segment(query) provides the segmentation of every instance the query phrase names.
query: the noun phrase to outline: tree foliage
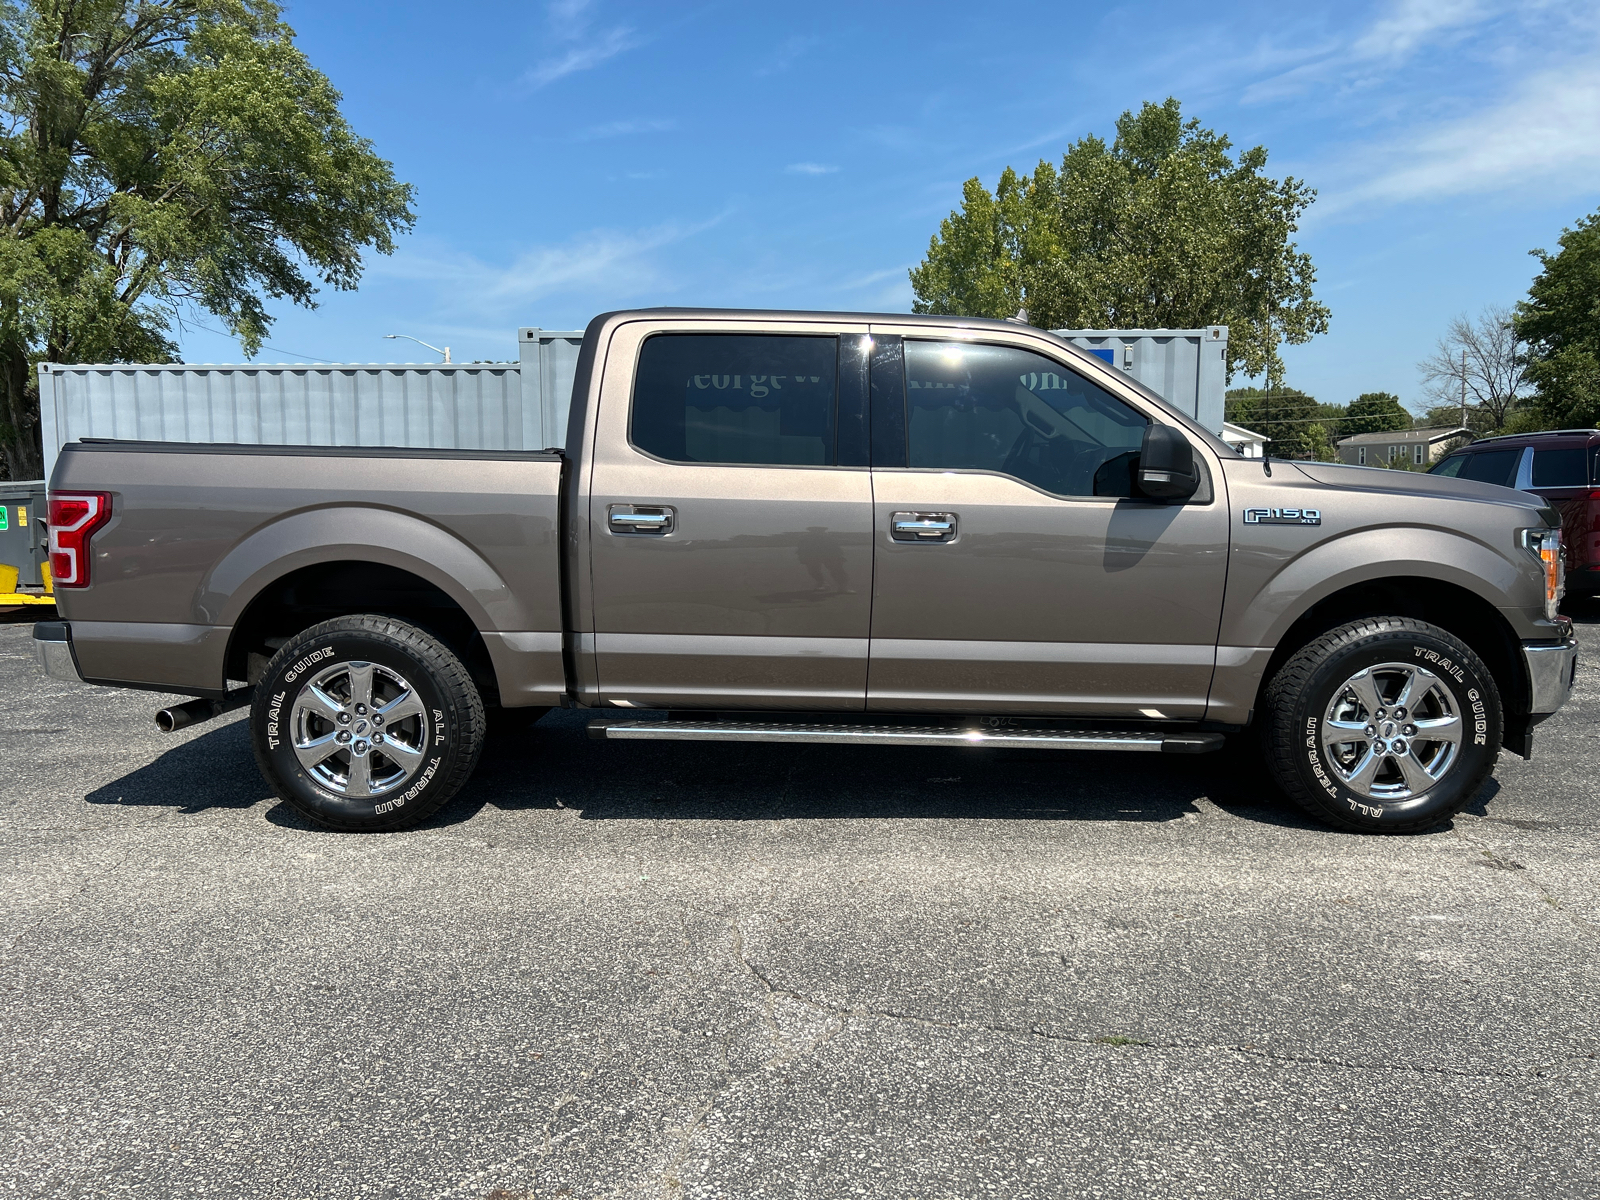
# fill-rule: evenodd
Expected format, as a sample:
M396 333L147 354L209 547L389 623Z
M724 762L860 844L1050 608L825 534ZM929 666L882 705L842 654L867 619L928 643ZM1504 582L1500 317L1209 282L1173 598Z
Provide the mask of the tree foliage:
M1111 146L1092 134L1071 145L1058 168L1042 160L1031 177L1006 167L992 195L976 177L964 184L962 207L943 221L924 261L911 271L915 311L1005 318L1026 307L1031 322L1042 327L1117 328L1193 328L1216 324L1229 325L1228 368L1281 381L1280 343L1301 343L1328 328L1329 311L1311 295L1315 274L1310 258L1289 239L1316 192L1292 177L1277 181L1263 174L1268 152L1259 146L1232 157L1230 139L1183 117L1177 99L1122 114Z
M1600 420L1600 211L1580 220L1559 239L1561 248L1554 256L1541 249L1532 252L1543 268L1530 287L1528 299L1519 305L1514 321L1516 334L1528 344L1526 372L1537 393L1530 407L1542 428L1594 427Z
M271 324L266 302L277 298L312 307L317 284L353 289L362 274L362 248L391 253L395 234L412 225L412 191L342 118L339 92L303 56L270 0L0 0L0 403L0 445L13 478L40 472L35 364L40 361L165 361L175 350L169 330L187 306L216 315L253 355Z
M1330 461L1334 458L1334 445L1322 416L1323 407L1311 396L1297 389L1244 387L1226 391L1225 420L1271 438L1266 449L1273 458Z
M1411 429L1414 420L1395 395L1383 392L1363 394L1349 404L1342 419L1337 436L1345 437L1363 433Z

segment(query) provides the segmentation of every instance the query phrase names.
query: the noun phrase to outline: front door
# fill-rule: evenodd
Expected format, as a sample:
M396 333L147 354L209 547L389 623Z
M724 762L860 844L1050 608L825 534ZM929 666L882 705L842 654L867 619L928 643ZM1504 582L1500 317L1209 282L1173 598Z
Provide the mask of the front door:
M1108 392L1037 349L975 342L880 335L876 327L871 393L876 560L868 705L870 710L1112 715L1158 719L1203 717L1213 670L1229 540L1225 505L1209 481L1190 504L1167 505L1130 497L1132 465L1151 415Z
M600 702L620 707L687 708L860 709L864 706L871 596L871 482L865 454L866 327L691 328L627 325L612 339L596 436L589 511L595 668Z

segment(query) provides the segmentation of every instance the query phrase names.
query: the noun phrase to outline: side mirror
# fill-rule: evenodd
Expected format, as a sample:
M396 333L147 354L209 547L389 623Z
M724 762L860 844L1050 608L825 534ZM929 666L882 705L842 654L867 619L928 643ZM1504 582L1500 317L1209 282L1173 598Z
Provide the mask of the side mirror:
M1170 426L1151 423L1144 432L1136 476L1139 490L1149 498L1168 502L1188 499L1198 490L1199 476L1194 460L1192 445L1180 431Z

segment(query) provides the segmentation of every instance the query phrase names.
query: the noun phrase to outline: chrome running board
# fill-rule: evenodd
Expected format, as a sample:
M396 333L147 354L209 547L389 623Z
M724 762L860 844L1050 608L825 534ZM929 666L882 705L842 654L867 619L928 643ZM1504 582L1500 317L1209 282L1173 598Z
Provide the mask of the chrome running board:
M1000 747L1013 748L1182 753L1204 753L1222 748L1224 738L1220 733L1189 730L1165 732L1157 730L1117 731L1051 728L966 728L950 725L868 724L700 720L616 720L603 718L589 722L589 737L601 740L661 740Z

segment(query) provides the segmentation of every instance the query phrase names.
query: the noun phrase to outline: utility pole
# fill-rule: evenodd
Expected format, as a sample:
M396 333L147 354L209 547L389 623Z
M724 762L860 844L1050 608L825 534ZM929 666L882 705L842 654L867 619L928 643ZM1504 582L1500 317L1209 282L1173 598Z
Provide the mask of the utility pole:
M1467 352L1464 348L1461 352L1460 390L1460 425L1466 428L1466 395L1467 373Z

